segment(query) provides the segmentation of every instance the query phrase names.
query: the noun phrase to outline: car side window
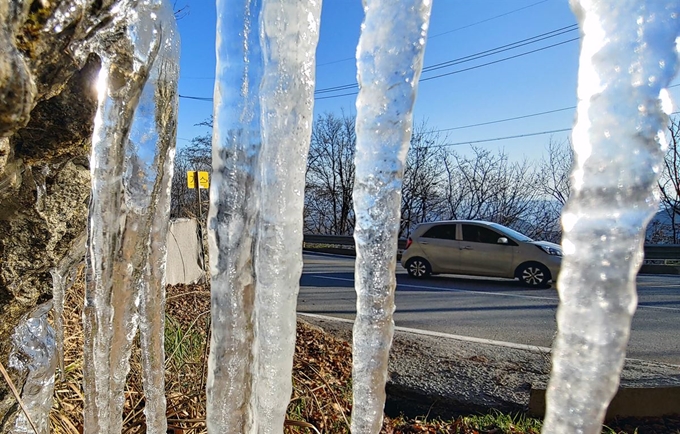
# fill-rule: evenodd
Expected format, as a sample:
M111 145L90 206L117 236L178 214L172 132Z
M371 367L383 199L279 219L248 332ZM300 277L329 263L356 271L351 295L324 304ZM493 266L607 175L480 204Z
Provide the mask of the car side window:
M450 240L455 240L455 231L456 227L455 223L450 225L438 225L431 228L425 232L422 236L424 238L432 238Z
M486 228L482 226L474 225L463 225L462 228L464 241L473 242L485 243L492 244L498 244L498 239L504 235L502 235L490 229Z

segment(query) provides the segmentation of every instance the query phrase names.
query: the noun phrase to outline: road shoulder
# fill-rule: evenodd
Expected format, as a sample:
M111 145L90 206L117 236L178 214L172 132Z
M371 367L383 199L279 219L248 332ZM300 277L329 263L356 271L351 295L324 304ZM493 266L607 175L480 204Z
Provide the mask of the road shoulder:
M527 412L531 389L545 389L550 371L550 354L543 348L532 349L527 347L460 339L438 334L396 330L389 361L388 400L385 411L389 415L404 414L411 417L422 416L449 418L472 412L486 412L492 409L508 412ZM631 359L626 359L621 383L622 387L671 387L680 386L680 367ZM333 336L351 342L353 323L333 318L300 314L300 319L322 329Z

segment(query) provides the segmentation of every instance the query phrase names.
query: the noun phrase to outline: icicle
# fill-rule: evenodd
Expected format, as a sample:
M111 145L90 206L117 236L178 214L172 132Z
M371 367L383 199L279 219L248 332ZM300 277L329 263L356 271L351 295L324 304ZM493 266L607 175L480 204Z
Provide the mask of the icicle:
M218 2L218 59L215 95L215 126L213 141L213 175L209 221L209 235L212 282L212 333L207 390L208 428L209 432L222 432L231 426L241 431L280 432L291 391L292 354L294 349L296 301L301 270L301 251L302 233L301 224L306 157L311 131L314 77L314 54L318 36L320 2L313 0L301 2L296 0L258 1ZM255 283L253 260L257 263L258 277ZM234 38L221 37L233 33Z
M84 261L87 235L84 233L73 242L70 250L64 258L59 262L58 266L50 271L53 279L53 321L55 333L57 364L59 368L60 379L64 381L64 336L63 315L65 295L68 290L73 286L79 266Z
M176 118L177 45L174 18L162 1L122 3L110 30L122 30L116 44L111 46L106 30L100 34L102 65L98 84L99 106L95 119L91 160L92 188L89 223L88 258L88 275L84 313L85 347L84 371L85 413L85 433L114 433L122 430L123 390L128 372L132 341L139 321L138 308L141 296L143 314L148 316L142 325L143 360L147 398L147 422L149 432L165 432L162 339L164 298L163 294L165 250L164 246L169 207L169 185L171 177ZM145 87L153 66L152 82Z
M136 144L134 153L145 165L134 167L139 171L130 173L131 178L127 185L135 189L133 179L139 181L137 194L125 195L132 210L136 206L141 207L140 213L146 220L143 235L148 238L145 243L147 258L139 284L141 292L140 315L140 330L143 380L145 397L146 432L153 434L165 434L167 430L165 388L164 376L165 372L164 334L165 328L165 271L167 254L166 243L168 230L176 137L178 98L177 90L179 74L179 38L173 13L169 1L158 12L160 48L148 82L143 93L133 127L132 141ZM153 125L145 112L148 107L148 114L154 113Z
M353 358L353 408L351 430L355 433L379 433L382 424L388 356L393 334L393 322L396 256L403 170L411 134L413 106L422 65L431 5L431 0L366 0L363 5L366 14L357 51L357 63L360 91L357 101L357 124L356 177L354 191L354 207L356 218L355 238L357 254L355 274L357 297L357 314L354 327Z
M259 0L217 0L217 56L214 115L212 176L208 222L209 257L211 269L211 336L207 384L207 428L210 433L220 434L227 430L250 432L254 426L252 399L254 360L254 303L255 297L252 240L257 207L255 184L258 155L260 148L260 111L258 91L262 75L262 60L259 43L259 17L261 5Z
M545 433L599 433L606 408L617 389L629 335L631 320L637 304L635 278L642 260L646 224L657 209L657 202L652 193L662 161L665 144L664 132L670 105L666 89L678 68L676 41L680 28L680 5L675 0L579 0L571 3L581 25L582 41L578 82L578 119L573 131L573 144L577 162L572 177L573 193L562 216L564 259L558 282L560 305L557 315L558 329L553 358L553 370L547 393L547 413L543 429Z
M306 164L312 126L315 77L315 53L318 40L321 8L321 0L263 0L261 43L264 48L264 77L260 88L262 108L262 148L260 156L260 205L257 229L256 269L257 363L258 367L256 380L258 433L282 433L285 414L292 390L291 378L296 329L296 310L302 264L302 222Z
M21 372L29 371L21 392L22 399L29 415L39 434L49 434L49 415L52 405L54 389L54 380L56 368L55 345L55 337L54 330L48 322L48 314L53 305L51 301L38 306L23 319L16 328L12 338L13 349L9 358L10 366ZM34 430L23 412L20 412L17 417L14 428L12 432L18 434L34 434Z

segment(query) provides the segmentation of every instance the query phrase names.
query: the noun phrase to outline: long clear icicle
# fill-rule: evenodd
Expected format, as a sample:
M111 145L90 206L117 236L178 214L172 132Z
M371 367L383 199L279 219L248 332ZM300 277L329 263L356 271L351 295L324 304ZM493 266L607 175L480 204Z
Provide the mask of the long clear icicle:
M165 434L167 430L165 387L165 359L164 346L165 316L165 274L167 254L166 244L168 231L177 124L179 64L180 41L173 12L169 2L165 2L156 13L158 17L160 47L136 113L131 143L135 144L130 155L140 164L128 166L130 178L127 182L129 194L125 196L131 209L138 208L145 221L142 234L146 238L145 247L146 261L141 263L143 270L138 283L141 291L140 309L140 334L143 381L145 400L146 432L153 434Z
M422 65L431 8L431 0L365 0L364 4L365 18L357 51L357 65L360 90L357 101L357 147L355 160L356 176L353 196L356 221L354 235L357 253L355 275L357 298L357 313L353 334L353 407L351 429L352 433L379 433L382 424L388 356L393 336L393 321L396 259L403 170L412 131L412 112Z
M635 278L642 260L646 224L658 208L653 192L666 144L664 132L671 106L666 88L675 74L678 66L676 39L680 29L680 4L673 0L572 0L572 6L580 22L582 37L578 83L578 117L572 135L576 161L572 177L573 192L562 216L564 258L558 282L560 305L557 315L558 333L554 347L553 368L547 394L547 410L543 433L599 433L606 409L617 389L637 300Z
M312 127L315 78L315 56L319 33L321 0L263 0L261 43L264 48L264 74L260 89L262 114L262 147L260 155L260 191L256 254L257 375L256 380L258 433L282 433L285 415L292 391L292 368L295 345L297 296L302 269L303 211L306 164Z
M139 320L138 307L142 296L142 310L149 316L157 315L152 322L144 321L142 339L154 352L162 348L162 337L150 334L162 332L162 290L165 251L162 247L167 229L169 184L172 173L172 163L176 118L177 45L174 18L162 1L122 2L111 29L123 29L122 36L113 47L102 35L102 44L94 48L101 54L102 66L98 83L99 103L93 136L91 164L92 190L88 228L88 269L84 313L85 348L84 367L84 432L89 433L114 433L122 430L123 391L129 367L129 356ZM165 432L164 401L161 396L163 352L143 357L145 368L145 389L155 401L146 403L150 432ZM156 85L145 86L155 60L159 78ZM162 370L152 374L147 371L158 367Z
M242 432L281 432L291 389L291 375L295 333L295 313L301 265L301 248L302 236L301 223L306 159L311 131L314 79L314 62L321 5L319 1L218 1L217 78L215 93L215 126L213 138L213 177L209 218L209 238L212 281L212 333L207 390L208 432L222 432L230 426Z
M259 17L261 6L260 0L217 0L217 37L216 46L217 60L214 99L213 157L208 224L209 257L211 270L211 335L206 392L207 428L209 433L220 434L228 430L251 432L255 423L252 409L254 360L254 320L255 286L253 249L254 225L257 211L256 180L258 155L261 147L259 89L262 76L262 59L259 41Z

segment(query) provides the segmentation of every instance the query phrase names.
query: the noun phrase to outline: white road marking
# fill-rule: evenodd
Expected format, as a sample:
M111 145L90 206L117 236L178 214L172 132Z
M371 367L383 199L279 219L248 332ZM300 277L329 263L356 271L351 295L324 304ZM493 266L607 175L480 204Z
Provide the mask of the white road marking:
M637 284L638 288L642 287L643 288L680 288L680 285L673 284L659 285L651 283L649 284Z
M465 336L451 334L440 332L396 326L394 331L398 331L423 335L453 339L461 341L499 346L517 349L546 353L550 353L551 349L546 347L518 344L510 342L492 340ZM299 315L307 316L313 318L349 323L353 324L354 320L308 313L298 312Z
M513 294L502 293L486 291L480 291L468 290L457 288L450 288L418 285L406 284L397 283L398 288L399 287L421 289L429 290L455 292L471 294L476 294L526 299L550 301L555 303L559 303L559 298L555 297L548 297ZM313 274L307 274L307 276L315 278L350 282L354 282L355 279L328 276ZM637 307L645 309L651 309L673 311L680 312L680 308L659 306L648 306L643 303L639 303Z
M680 311L680 308L667 307L661 306L650 306L642 304L638 304L637 308L653 309L662 310L676 311Z

